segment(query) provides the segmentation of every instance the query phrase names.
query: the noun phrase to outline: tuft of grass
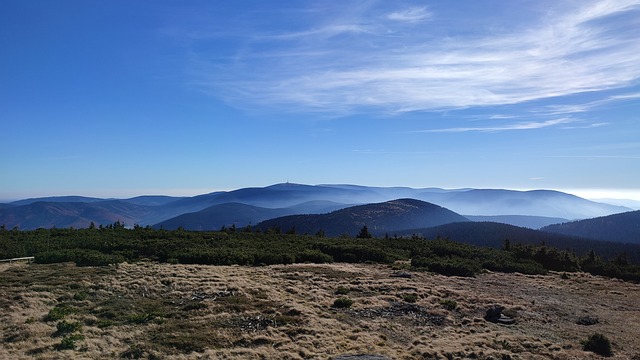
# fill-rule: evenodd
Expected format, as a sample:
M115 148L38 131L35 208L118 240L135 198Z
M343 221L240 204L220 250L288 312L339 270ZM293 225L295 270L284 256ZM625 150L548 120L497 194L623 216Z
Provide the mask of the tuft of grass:
M5 343L10 343L24 341L28 340L32 336L31 332L25 327L11 326L8 330L3 339Z
M583 342L583 350L593 352L599 355L608 357L613 355L611 347L611 343L609 339L602 334L596 333L589 337L589 339Z
M334 301L332 307L337 308L348 308L352 306L353 302L354 301L346 297L340 297Z
M83 301L87 299L88 295L86 292L82 291L78 292L73 295L73 299L77 301Z
M161 348L163 353L169 354L177 352L187 354L194 352L201 352L208 348L223 348L224 340L219 337L218 330L214 328L208 329L188 321L180 320L165 323L158 328L150 337L150 343L155 347Z
M127 323L134 324L145 324L150 322L160 317L162 317L157 315L159 314L151 313L146 313L142 312L144 313L136 313L129 315L126 321Z
M120 357L124 359L145 359L153 360L160 358L154 354L149 350L145 344L133 344L126 350L120 354Z
M162 322L164 318L170 317L173 311L178 309L172 308L160 299L142 299L134 300L114 297L94 304L87 310L98 318L98 327L107 327L112 325L131 324L145 324L151 322Z
M183 312L184 311L187 311L202 310L207 308L207 305L205 303L199 302L191 302L182 307Z

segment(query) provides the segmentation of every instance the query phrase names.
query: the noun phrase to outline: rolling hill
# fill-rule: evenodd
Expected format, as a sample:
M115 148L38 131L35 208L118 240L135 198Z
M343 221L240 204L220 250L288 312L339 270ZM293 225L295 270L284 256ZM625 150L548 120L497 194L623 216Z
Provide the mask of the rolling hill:
M24 230L42 228L50 228L54 227L65 228L71 227L80 228L87 228L92 221L95 225L114 223L118 221L128 224L135 224L137 219L144 217L150 211L146 207L115 200L85 203L71 202L46 202L42 201L0 210L0 223L9 228L17 227Z
M354 206L324 214L316 215L293 215L267 220L258 224L256 228L266 231L273 228L279 228L284 232L294 228L297 233L305 233L314 234L319 231L323 231L326 236L338 236L344 234L355 236L363 226L367 226L370 233L379 236L394 230L432 226L454 222L469 221L465 217L440 206L415 199L400 199L379 203Z
M576 236L587 238L607 241L622 242L640 244L640 210L601 217L546 226L542 230L553 233Z
M311 214L324 213L345 207L345 205L337 203L321 201L312 201L289 207L273 209L237 203L226 203L212 206L200 211L181 215L161 222L155 225L154 228L175 229L181 227L188 230L217 230L224 226L244 227L248 225L254 225L265 220L282 216L296 214Z
M606 259L612 259L621 254L626 253L630 261L640 265L640 244L618 243L591 239L572 235L568 235L524 228L506 224L490 222L460 222L440 225L428 228L406 230L396 232L392 235L403 236L420 236L427 239L446 238L454 241L466 243L478 246L498 248L503 247L506 238L515 243L538 245L545 244L563 250L573 251L580 255L584 255L592 250L600 256Z
M520 215L507 215L485 216L463 215L472 221L481 222L493 222L507 224L522 227L533 229L539 229L548 225L561 223L569 221L567 219L551 217Z

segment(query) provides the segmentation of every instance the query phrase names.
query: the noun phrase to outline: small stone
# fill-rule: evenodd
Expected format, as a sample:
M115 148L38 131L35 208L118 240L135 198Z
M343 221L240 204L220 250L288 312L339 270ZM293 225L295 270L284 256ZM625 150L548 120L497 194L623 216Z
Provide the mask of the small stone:
M594 325L599 323L599 319L588 316L584 316L579 318L576 323L579 325L590 326L590 325Z
M511 317L507 316L502 313L505 308L499 305L494 305L488 309L485 314L485 320L495 323L506 325L510 325L515 323L515 319Z

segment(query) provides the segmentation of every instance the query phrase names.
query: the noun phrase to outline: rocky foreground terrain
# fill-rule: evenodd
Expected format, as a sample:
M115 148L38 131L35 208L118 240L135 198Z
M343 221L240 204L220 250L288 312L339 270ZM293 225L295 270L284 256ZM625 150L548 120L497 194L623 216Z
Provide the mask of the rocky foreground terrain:
M328 359L347 354L377 354L393 359L600 359L599 355L583 351L581 343L594 333L601 333L611 340L614 359L640 359L640 285L583 274L552 273L544 276L495 273L485 273L473 278L448 277L421 272L398 273L405 265L304 264L257 267L178 265L144 262L107 267L77 267L72 264L39 265L14 263L0 265L0 358L5 359L110 359L114 358L183 359ZM516 322L509 325L485 321L486 310L496 304L504 307L503 316Z

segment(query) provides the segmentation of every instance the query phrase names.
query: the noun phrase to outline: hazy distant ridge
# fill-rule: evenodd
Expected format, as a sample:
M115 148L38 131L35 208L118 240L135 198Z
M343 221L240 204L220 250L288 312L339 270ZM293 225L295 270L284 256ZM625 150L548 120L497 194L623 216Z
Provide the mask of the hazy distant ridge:
M27 199L0 205L0 223L8 228L33 229L40 227L87 227L92 221L97 225L120 221L129 226L136 224L144 226L163 223L167 226L182 226L186 228L213 229L223 224L242 226L265 220L265 216L272 217L295 214L317 214L359 204L379 203L401 198L410 198L435 204L460 214L479 216L501 216L508 215L552 217L566 219L583 219L629 211L629 208L594 202L561 192L544 190L524 191L485 189L459 189L449 190L436 188L374 187L342 184L330 185L311 185L285 183L262 187L243 188L237 190L215 192L191 197L143 196L126 199L106 199L72 196ZM232 203L265 209L252 209L243 214L239 206L216 210L215 206ZM328 204L325 208L317 204Z

